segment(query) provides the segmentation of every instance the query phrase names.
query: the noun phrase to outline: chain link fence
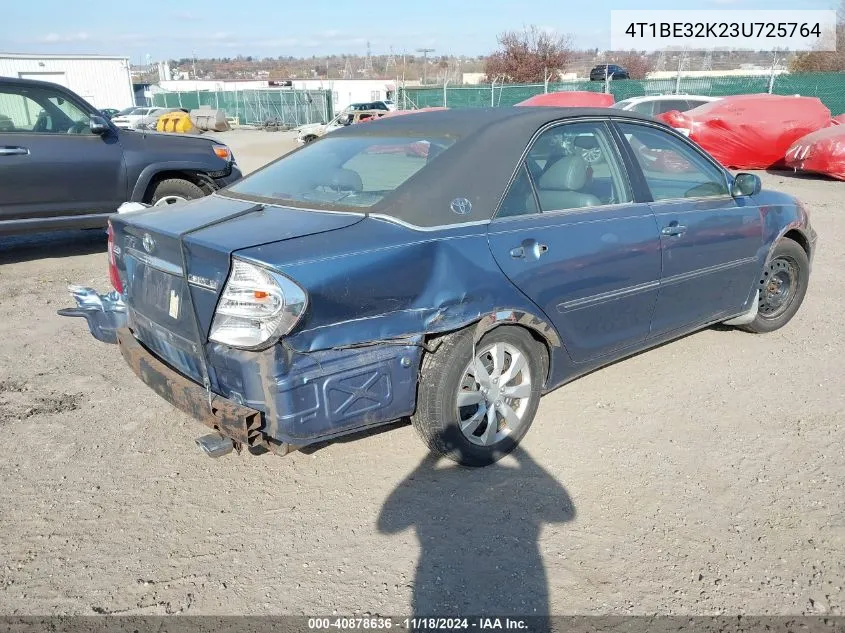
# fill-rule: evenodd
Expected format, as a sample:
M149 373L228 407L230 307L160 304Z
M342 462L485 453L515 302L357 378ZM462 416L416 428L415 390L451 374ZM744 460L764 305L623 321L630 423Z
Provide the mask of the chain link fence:
M241 125L262 125L269 123L280 126L293 127L304 124L325 122L332 118L333 110L331 92L324 90L245 90L243 91L201 91L157 93L153 95L153 106L171 108L184 108L190 110L205 106L224 111L227 117L233 118Z
M845 113L845 73L834 72L830 73L817 73L740 76L685 77L651 80L616 80L606 83L617 101L637 96L671 94L691 94L715 96L761 93L818 97L835 115ZM399 107L442 107L457 108L503 106L510 106L547 90L544 84L517 85L511 84L494 84L477 86L409 88L401 90L398 99ZM565 91L581 91L604 92L606 84L599 81L583 81L548 84L548 92Z

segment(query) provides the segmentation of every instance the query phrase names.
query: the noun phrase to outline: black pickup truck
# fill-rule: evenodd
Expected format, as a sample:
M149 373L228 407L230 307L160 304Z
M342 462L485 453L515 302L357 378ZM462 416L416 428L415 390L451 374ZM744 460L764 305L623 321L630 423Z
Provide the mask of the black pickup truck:
M239 179L241 173L229 148L213 138L119 129L90 104L66 88L46 82L0 77L0 235L55 230L106 227L107 218L123 203L130 201L161 205L202 197Z

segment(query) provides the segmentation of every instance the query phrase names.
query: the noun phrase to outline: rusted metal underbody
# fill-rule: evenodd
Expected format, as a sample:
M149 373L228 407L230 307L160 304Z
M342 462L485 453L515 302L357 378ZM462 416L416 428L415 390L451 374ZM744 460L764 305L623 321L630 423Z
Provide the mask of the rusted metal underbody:
M274 441L263 433L264 422L262 413L248 407L234 403L214 394L209 408L206 390L201 386L184 377L151 354L137 340L128 327L117 328L117 342L123 358L137 376L155 392L174 406L212 429L233 440L236 447L262 448L280 455L286 455L297 447Z

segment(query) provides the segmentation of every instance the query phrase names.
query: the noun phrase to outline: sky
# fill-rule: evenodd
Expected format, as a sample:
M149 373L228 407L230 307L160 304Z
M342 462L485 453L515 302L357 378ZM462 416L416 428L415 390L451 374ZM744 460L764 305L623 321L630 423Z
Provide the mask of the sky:
M133 64L183 57L287 56L304 57L328 54L364 54L369 40L373 54L410 53L421 47L436 49L433 54L480 55L496 48L496 36L503 31L531 25L573 36L577 48L609 48L610 16L611 9L833 9L839 3L833 0L697 0L689 5L670 0L439 0L297 0L239 0L235 2L183 0L127 0L105 3L92 1L42 0L31 2L1 0L0 53L91 54L129 56Z

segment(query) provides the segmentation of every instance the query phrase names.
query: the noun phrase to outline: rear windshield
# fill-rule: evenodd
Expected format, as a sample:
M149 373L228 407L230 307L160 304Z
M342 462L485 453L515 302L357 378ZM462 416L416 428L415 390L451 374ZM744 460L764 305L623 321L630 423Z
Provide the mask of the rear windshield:
M227 191L259 199L282 203L309 203L319 207L341 207L368 208L377 204L408 180L444 150L453 144L454 139L413 136L347 136L333 137L329 135L288 155L230 186Z

